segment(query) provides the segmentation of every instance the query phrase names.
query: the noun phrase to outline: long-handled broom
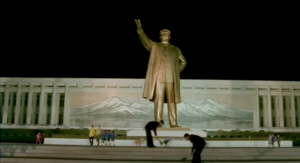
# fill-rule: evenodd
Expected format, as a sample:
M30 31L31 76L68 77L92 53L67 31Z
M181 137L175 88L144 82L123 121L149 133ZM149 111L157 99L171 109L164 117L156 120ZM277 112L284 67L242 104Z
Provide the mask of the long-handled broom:
M190 156L192 155L188 155L188 156L182 158L181 161L186 161L186 159Z
M157 139L160 143L160 145L163 145L163 142L156 137Z

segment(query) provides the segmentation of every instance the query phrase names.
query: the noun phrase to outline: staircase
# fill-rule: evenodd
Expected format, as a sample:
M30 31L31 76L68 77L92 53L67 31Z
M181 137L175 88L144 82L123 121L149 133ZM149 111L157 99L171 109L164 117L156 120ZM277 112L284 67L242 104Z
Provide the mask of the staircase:
M181 162L181 158L187 156L191 152L191 148L160 147L156 148L136 147L108 147L86 146L71 146L49 145L19 144L13 144L1 143L1 163L97 163L152 163L175 162ZM300 148L267 148L205 148L202 154L202 161L208 163L251 163L261 162L268 163L300 163ZM191 157L190 157L184 162L191 162Z

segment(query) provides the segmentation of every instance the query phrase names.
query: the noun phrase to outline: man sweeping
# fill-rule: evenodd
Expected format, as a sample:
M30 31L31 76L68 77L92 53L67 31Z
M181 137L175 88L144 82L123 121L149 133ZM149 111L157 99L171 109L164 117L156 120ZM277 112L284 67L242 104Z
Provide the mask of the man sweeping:
M204 147L206 144L205 140L201 137L197 135L192 135L194 134L189 135L187 132L184 136L185 139L190 141L193 144L192 151L191 155L193 155L192 163L201 163L201 153L204 148ZM186 158L183 158L182 161L186 160Z
M156 137L157 135L156 130L159 125L161 127L164 123L164 121L162 120L158 121L160 122L154 121L152 121L148 123L145 127L146 134L147 138L147 147L153 148L154 147L155 147L153 143L153 140L151 132L153 129L153 131Z

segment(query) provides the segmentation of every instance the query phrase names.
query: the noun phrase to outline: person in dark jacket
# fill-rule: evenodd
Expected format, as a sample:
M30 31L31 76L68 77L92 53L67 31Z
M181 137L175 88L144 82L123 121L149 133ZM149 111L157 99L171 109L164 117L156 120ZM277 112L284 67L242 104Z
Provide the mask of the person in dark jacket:
M276 138L275 133L272 137L272 146L275 147L275 144L277 140L277 136Z
M164 121L162 120L158 122L154 121L152 121L148 123L147 124L145 127L146 134L147 138L147 147L153 148L154 147L155 147L153 143L153 140L151 132L153 129L153 131L156 137L157 135L156 130L159 125L161 127L164 123Z
M184 136L185 139L190 141L193 144L192 151L191 155L193 155L192 163L201 163L201 155L202 151L204 148L206 144L205 140L201 137L197 135L196 135L191 134L190 136L187 132Z

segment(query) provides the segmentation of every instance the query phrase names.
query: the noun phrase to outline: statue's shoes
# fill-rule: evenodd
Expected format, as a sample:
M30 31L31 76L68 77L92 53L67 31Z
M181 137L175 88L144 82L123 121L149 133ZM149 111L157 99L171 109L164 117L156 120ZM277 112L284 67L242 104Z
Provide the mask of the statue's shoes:
M171 128L181 128L181 126L171 126Z

